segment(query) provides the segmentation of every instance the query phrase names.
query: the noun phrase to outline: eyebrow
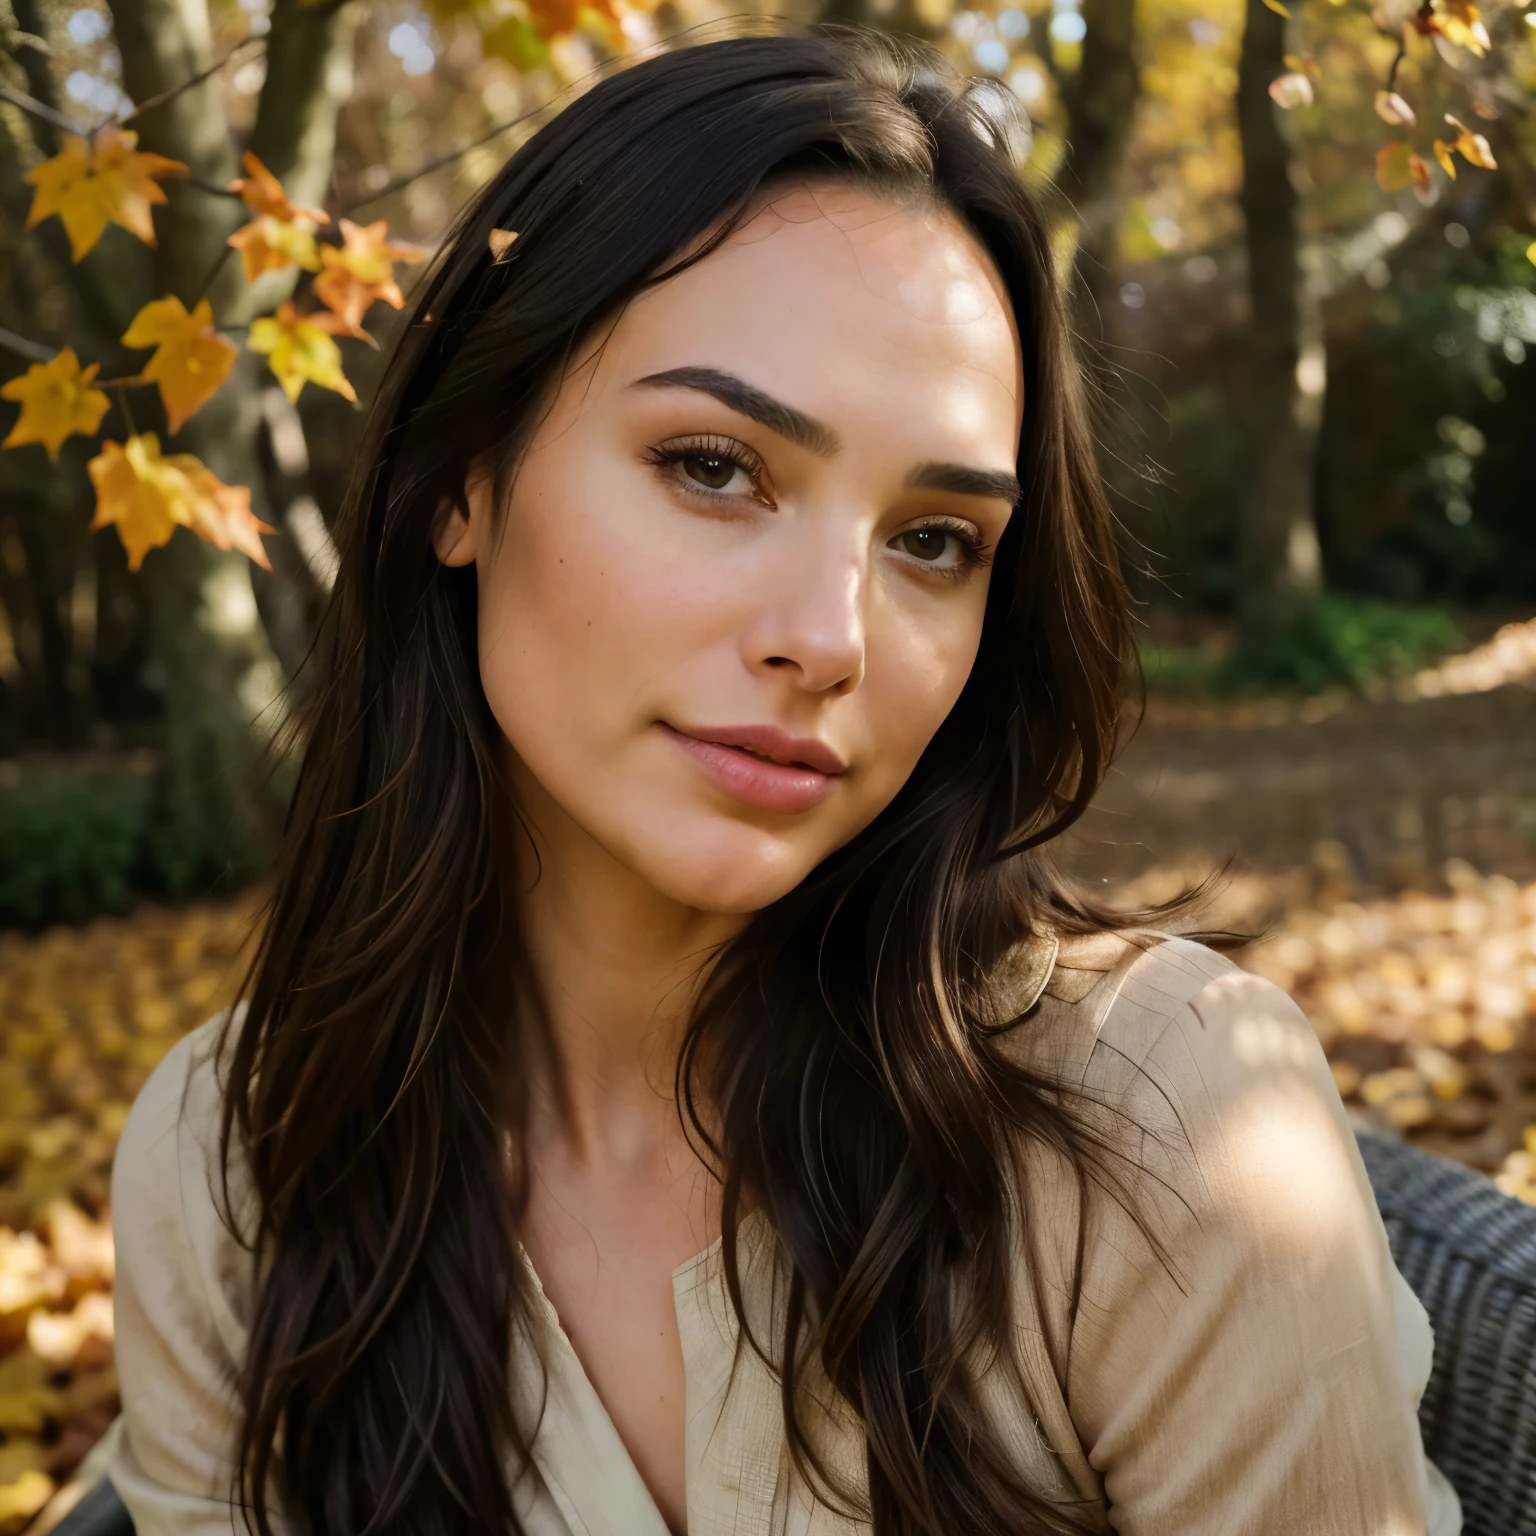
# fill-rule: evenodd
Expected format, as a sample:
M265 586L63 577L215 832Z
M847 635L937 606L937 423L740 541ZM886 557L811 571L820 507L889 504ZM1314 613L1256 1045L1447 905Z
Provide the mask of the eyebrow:
M907 479L911 487L931 489L965 495L999 499L1015 506L1021 498L1022 488L1017 476L1009 472L986 470L954 463L930 462L918 467Z
M708 394L736 412L762 425L791 442L821 457L831 457L839 451L842 443L836 432L826 424L778 400L728 372L706 367L680 367L644 377L636 381L636 386L661 388L676 387L692 389Z

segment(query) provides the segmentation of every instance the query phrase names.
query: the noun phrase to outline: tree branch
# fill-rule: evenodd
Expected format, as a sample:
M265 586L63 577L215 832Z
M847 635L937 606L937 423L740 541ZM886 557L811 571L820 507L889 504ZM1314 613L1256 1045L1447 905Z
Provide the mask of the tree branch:
M185 91L193 88L220 71L240 52L255 43L265 49L267 39L252 35L237 43L219 60L193 76L135 105L131 110L112 119L106 126L121 126L132 121L140 115L168 102Z
M55 350L30 340L6 329L0 327L0 347L32 362L45 363L53 360L56 355Z
M550 110L549 105L541 106L492 128L477 138L420 166L403 176L393 179L377 190L343 205L341 213L348 214L378 201L428 175L453 163L480 146Z
M62 131L84 138L90 138L92 128L46 105L27 93L0 80L0 97L32 116Z

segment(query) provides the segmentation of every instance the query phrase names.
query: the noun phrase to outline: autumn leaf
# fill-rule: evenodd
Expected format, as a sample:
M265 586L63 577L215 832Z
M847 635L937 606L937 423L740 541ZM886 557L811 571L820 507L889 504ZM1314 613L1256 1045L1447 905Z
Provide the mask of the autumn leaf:
M1455 180L1457 176L1456 165L1452 151L1452 147L1443 140L1436 138L1433 143L1433 153L1440 166L1449 179Z
M241 161L248 175L229 182L228 190L238 192L253 215L252 221L230 236L227 243L241 252L247 282L253 282L262 274L296 265L308 271L319 272L321 265L313 232L317 224L329 223L329 217L323 210L293 205L279 181L254 154L247 152Z
M1311 81L1305 73L1293 72L1278 76L1268 87L1268 93L1279 108L1289 111L1298 106L1313 104L1314 95Z
M1289 8L1279 0L1263 0L1263 4L1269 9L1279 15L1288 19L1292 16Z
M1536 265L1536 242L1532 242L1527 248L1525 253L1528 260L1534 265Z
M321 264L313 232L302 224L285 221L272 215L262 215L228 237L227 244L241 252L246 280L253 283L262 274L296 265L310 272L319 271Z
M1410 153L1408 160L1408 167L1410 179L1415 192L1422 201L1433 201L1433 184L1428 162L1416 153Z
M1385 122L1392 126L1413 126L1416 120L1413 110L1401 95L1393 91L1382 90L1375 93L1374 108L1378 116Z
M239 349L214 330L210 303L206 298L199 301L190 315L178 297L170 296L146 304L138 313L121 340L131 348L155 347L154 354L139 376L142 381L158 385L172 434L217 391L229 374Z
M280 182L253 153L247 151L241 161L248 176L230 181L227 190L239 193L254 217L270 216L286 222L307 220L314 224L330 223L329 217L323 210L296 206L288 198Z
M1490 170L1496 169L1497 165L1486 137L1470 130L1454 116L1446 114L1445 121L1458 130L1458 137L1450 147L1458 152L1471 164L1477 167Z
M110 403L107 394L91 385L100 365L94 362L82 369L72 348L66 346L51 361L32 365L24 375L7 381L0 389L0 397L21 403L21 415L0 447L15 447L30 443L41 444L55 462L64 439L73 434L94 435Z
M1390 193L1400 191L1409 186L1412 181L1411 161L1414 156L1410 145L1402 141L1397 141L1384 146L1378 151L1376 159L1376 179L1382 190Z
M395 262L415 264L425 261L429 253L422 247L409 244L391 244L387 237L387 222L383 220L362 227L343 217L338 224L344 240L342 247L324 246L319 253L324 269L313 285L316 296L342 321L345 333L371 340L361 328L361 319L373 302L381 300L397 310L403 307L404 297L392 273Z
M571 33L584 24L596 24L596 30L607 30L607 24L615 24L617 19L610 0L529 0L528 13L534 28L541 38L548 40Z
M342 371L341 353L333 336L345 330L344 323L332 313L300 315L291 302L283 302L274 317L263 317L251 323L246 344L253 351L268 355L270 367L290 401L296 401L307 381L332 390L355 402L356 393Z
M156 178L186 173L187 165L156 154L136 151L137 133L108 126L99 131L92 142L70 134L64 137L64 149L29 172L25 179L36 188L26 224L30 228L56 213L61 218L70 241L72 261L79 262L96 244L108 223L116 223L150 246L156 244L150 207L167 200Z
M1465 48L1479 58L1484 56L1491 47L1491 39L1485 24L1481 21L1479 7L1468 0L1443 0L1442 6L1433 12L1433 28L1450 43Z
M130 569L137 571L149 549L166 544L178 526L187 527L221 549L237 549L270 570L259 535L276 531L251 514L249 488L224 485L196 456L184 454L163 456L155 433L131 435L125 444L109 441L87 467L98 498L93 528L115 526L126 550Z

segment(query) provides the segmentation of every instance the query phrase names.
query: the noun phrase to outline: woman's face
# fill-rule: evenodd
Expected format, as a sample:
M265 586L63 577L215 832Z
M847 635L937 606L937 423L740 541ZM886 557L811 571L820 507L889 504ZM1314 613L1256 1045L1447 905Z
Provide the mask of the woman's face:
M489 480L470 487L468 518L452 512L435 536L440 559L478 565L480 667L485 692L510 748L515 795L549 855L565 845L612 860L670 899L715 914L755 912L786 893L890 803L958 698L978 653L990 562L1012 511L1023 399L1020 346L1009 304L986 254L949 213L895 204L862 191L822 185L781 190L715 253L634 301L563 380L498 517Z

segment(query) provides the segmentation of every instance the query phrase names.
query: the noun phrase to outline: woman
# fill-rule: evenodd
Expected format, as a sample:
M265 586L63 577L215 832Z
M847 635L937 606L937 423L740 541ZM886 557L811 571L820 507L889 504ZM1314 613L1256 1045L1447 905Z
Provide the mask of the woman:
M447 241L376 407L345 523L325 686L314 711L268 922L242 1010L175 1049L140 1097L117 1158L118 1344L126 1423L111 1473L143 1533L279 1532L772 1533L1420 1533L1427 1477L1412 1409L1428 1369L1428 1325L1396 1276L1339 1101L1307 1023L1282 994L1190 941L1122 933L1055 879L1040 849L1076 818L1107 771L1131 649L1125 602L1041 220L1013 171L999 98L951 79L936 57L866 40L730 40L642 62L578 99L511 158Z

